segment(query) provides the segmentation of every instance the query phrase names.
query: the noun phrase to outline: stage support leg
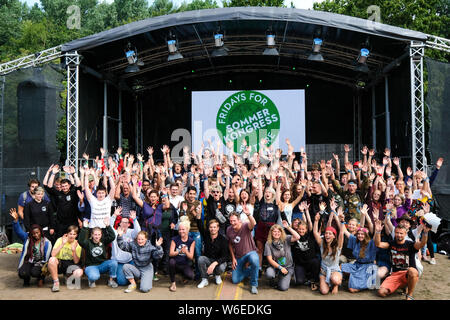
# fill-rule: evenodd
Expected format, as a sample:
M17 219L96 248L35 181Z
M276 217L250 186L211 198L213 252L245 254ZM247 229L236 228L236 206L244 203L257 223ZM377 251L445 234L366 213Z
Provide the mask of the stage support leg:
M385 123L386 123L385 127L386 148L391 149L391 140L390 121L389 102L389 93L388 86L389 88L388 78L389 77L385 76Z
M412 167L413 171L419 170L427 172L427 163L425 151L425 133L424 110L424 100L423 77L423 68L424 42L419 42L411 41L410 48L410 60L411 94L411 114L412 126L411 130L412 140Z
M67 94L66 117L67 151L66 164L73 167L78 171L78 130L79 108L79 69L80 57L76 51L72 52L65 53L65 60L67 71Z
M104 106L103 125L103 148L105 151L108 150L108 114L107 95L107 84L108 83L104 82Z
M119 89L118 95L119 99L118 104L118 116L119 120L118 125L118 147L122 147L122 90Z
M375 151L377 147L377 141L376 136L377 132L376 125L376 93L375 86L372 86L372 147Z

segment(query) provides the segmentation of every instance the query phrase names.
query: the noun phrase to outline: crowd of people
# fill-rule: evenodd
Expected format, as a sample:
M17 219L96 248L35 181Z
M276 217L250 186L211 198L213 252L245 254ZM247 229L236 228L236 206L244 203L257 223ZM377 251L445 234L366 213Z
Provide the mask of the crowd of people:
M172 161L168 145L161 148L164 160L154 161L152 146L147 149L148 156L124 154L121 148L109 154L102 148L94 161L85 153L77 173L74 167L51 165L42 182L31 180L27 191L20 195L17 209L11 208L14 232L25 242L17 273L27 287L31 277L37 278L40 287L48 274L53 281L52 292L60 291L59 274L76 279L86 276L90 288L95 287L102 274L107 274L109 287L127 286L125 292L137 291L148 292L161 274L170 275L170 291L177 291L177 275L185 282L194 281L201 290L211 281L220 284L226 271L231 272L231 281L236 284L249 277L251 293L257 294L261 277L266 278L271 287L284 291L295 286L306 286L323 294L337 294L344 280L348 280L348 290L353 293L367 289L376 290L379 296L384 297L403 287L407 300L413 299L414 289L424 269L421 260L436 264L430 234L431 226L423 217L435 207L431 187L444 160L439 158L431 175L408 168L403 172L398 158L392 158L388 148L377 159L375 150L361 149L361 160L354 163L349 162L350 146L344 145L344 160L335 155L317 163L310 163L303 147L297 155L287 138L288 153L284 156L281 149L274 149L263 144L258 153L222 154L211 145L202 147L198 154L190 153L186 146L183 150L183 162Z

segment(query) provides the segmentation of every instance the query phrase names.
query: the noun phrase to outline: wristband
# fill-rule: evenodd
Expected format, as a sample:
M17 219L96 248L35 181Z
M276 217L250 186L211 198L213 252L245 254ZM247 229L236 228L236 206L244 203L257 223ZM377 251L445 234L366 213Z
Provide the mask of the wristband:
M282 266L280 265L278 265L278 270L282 271L280 270L282 270Z
M381 234L381 231L377 231L374 233L378 234Z

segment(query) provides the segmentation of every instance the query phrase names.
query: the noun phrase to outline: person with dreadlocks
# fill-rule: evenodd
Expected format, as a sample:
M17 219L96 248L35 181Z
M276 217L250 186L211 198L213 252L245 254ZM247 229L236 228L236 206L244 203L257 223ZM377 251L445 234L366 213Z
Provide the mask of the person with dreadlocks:
M18 236L24 243L23 250L19 261L18 272L20 278L24 280L23 284L25 287L29 286L31 277L37 278L39 287L43 286L45 277L42 273L42 267L49 260L52 249L52 244L44 235L43 229L40 225L34 224L30 226L30 232L26 233L21 227L18 222L19 216L15 208L10 210L10 214L13 219L13 229Z
M341 214L339 218L341 222L340 225L340 232L338 237L335 227L329 226L325 229L324 238L322 239L319 230L320 213L317 212L314 223L313 234L319 247L322 258L319 278L320 282L320 290L321 294L327 294L332 286L332 294L338 294L338 289L342 282L342 273L339 266L339 257L343 246L345 226L344 221L344 216Z

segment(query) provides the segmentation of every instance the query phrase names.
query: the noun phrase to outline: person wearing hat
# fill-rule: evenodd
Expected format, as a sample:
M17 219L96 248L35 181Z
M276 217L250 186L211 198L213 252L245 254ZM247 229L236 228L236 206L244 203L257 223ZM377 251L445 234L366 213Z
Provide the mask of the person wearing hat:
M344 187L341 186L339 182L335 179L333 180L333 184L337 193L342 197L344 201L345 211L345 220L347 221L354 218L358 221L360 220L360 209L364 203L365 195L369 184L369 180L365 176L362 186L361 190L358 190L358 185L356 179L349 179ZM351 163L347 163L345 167L350 176L354 176L353 168Z
M392 274L386 278L381 285L378 291L378 296L385 297L393 293L399 288L407 287L406 300L414 300L413 293L419 278L419 271L416 264L417 260L415 257L418 251L427 243L428 237L428 233L431 228L425 225L420 225L417 232L422 234L421 241L411 241L406 238L407 230L403 224L403 221L408 222L408 219L402 217L398 225L395 229L395 234L394 239L382 243L380 235L383 228L382 221L377 220L375 224L375 245L379 248L390 250L392 263Z

